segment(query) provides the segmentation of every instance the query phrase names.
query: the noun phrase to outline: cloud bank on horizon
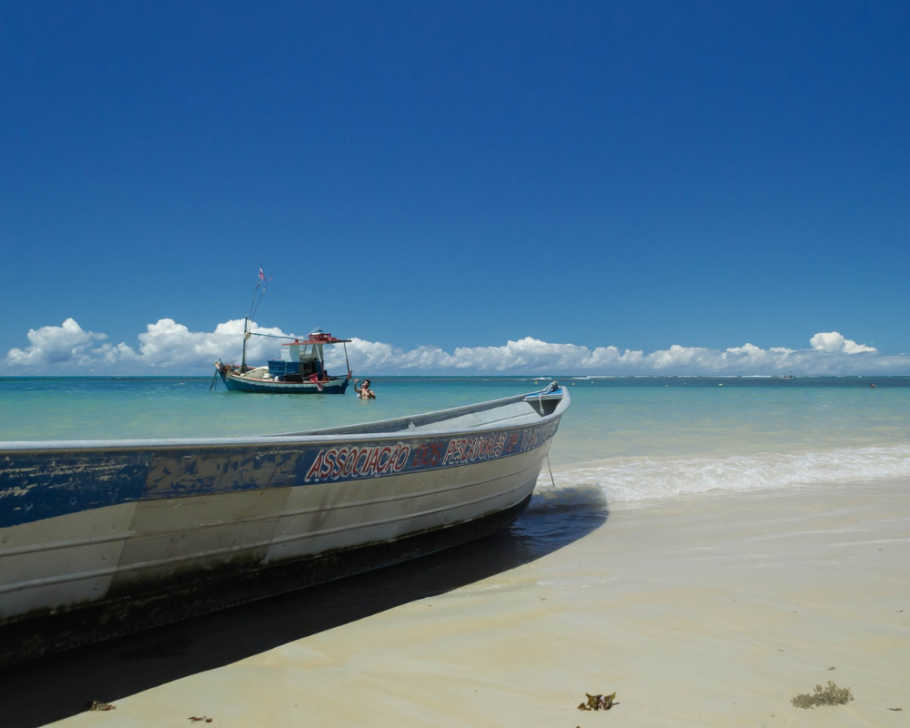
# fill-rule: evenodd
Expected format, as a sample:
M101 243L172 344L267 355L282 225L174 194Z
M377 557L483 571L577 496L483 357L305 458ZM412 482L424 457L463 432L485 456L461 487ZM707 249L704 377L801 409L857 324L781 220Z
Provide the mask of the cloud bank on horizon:
M817 333L809 340L810 348L797 350L780 347L764 349L748 343L724 350L676 345L650 353L608 346L592 348L568 343L550 343L527 337L498 346L456 348L452 353L435 346L422 346L406 351L388 343L354 339L347 346L353 370L360 373L395 375L497 374L634 375L778 375L793 372L799 375L910 374L910 357L903 355L882 356L874 347L860 344L834 331ZM124 343L111 344L105 334L86 331L71 317L60 326L46 326L28 331L28 347L10 349L3 363L6 375L54 374L115 375L186 375L207 373L217 359L232 362L240 360L244 320L237 319L218 324L213 332L195 332L169 318L161 319L138 335L138 350ZM277 356L277 342L268 337L292 337L296 334L254 324L255 335L248 342L247 360L256 364ZM344 372L344 354L341 347L327 347L327 368L336 372Z

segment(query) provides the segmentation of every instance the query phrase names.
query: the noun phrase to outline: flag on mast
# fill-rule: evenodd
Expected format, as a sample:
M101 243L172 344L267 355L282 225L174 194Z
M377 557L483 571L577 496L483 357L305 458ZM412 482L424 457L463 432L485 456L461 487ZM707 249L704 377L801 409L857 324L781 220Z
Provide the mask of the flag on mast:
M265 281L264 273L263 272L262 267L261 269L260 267L258 276L261 281Z

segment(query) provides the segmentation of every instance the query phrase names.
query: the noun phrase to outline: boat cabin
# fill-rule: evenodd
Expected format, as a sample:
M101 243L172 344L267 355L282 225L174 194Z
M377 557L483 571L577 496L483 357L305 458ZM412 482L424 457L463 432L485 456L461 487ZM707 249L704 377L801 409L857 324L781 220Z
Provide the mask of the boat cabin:
M315 376L318 381L326 380L328 375L325 369L324 344L346 343L351 340L342 340L321 332L309 335L306 339L298 339L282 345L281 359L268 361L268 370L271 377L286 382L301 382Z

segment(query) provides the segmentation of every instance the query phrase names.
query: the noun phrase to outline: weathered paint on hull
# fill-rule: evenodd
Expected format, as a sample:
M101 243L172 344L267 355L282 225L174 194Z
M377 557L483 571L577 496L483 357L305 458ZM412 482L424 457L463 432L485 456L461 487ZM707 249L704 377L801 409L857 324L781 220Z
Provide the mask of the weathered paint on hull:
M139 629L254 598L336 578L443 548L492 532L482 524L503 526L501 513L517 517L528 502L550 444L508 459L430 473L411 473L381 480L356 481L123 503L6 528L0 562L4 585L0 586L0 621L10 625L0 628L0 666L110 634ZM292 564L294 574L263 587L236 578ZM69 612L76 616L50 631L38 617ZM477 520L475 527L456 528ZM37 639L31 624L40 625Z
M228 391L236 391L254 393L327 394L344 394L349 383L349 379L332 380L323 384L321 389L314 383L308 381L300 383L272 381L246 379L238 376L221 374L222 379Z
M542 453L534 451L511 458L425 473L412 473L379 479L316 483L302 487L290 486L120 503L3 528L0 555L0 623L36 613L67 609L150 586L163 585L184 575L235 565L267 566L273 563L397 539L409 534L440 528L512 506L527 497L540 471Z
M289 588L314 583L483 535L487 526L518 515L529 498L562 415L539 401L539 417L520 398L497 409L508 422L524 409L522 424L495 428L498 419L479 429L431 430L414 434L412 418L397 422L402 431L369 434L373 425L363 426L355 436L345 427L320 434L187 442L60 443L49 449L26 443L8 444L0 453L0 625L6 634L0 634L0 662L23 657L10 633L22 634L30 618L52 615L58 624L76 623L91 640L99 635L89 624L92 614L118 632L272 593L267 587L260 594L243 576L289 569L294 577L274 582ZM25 642L34 655L72 643L73 635ZM464 407L447 421L473 427L483 412ZM424 427L435 427L440 418L433 414L413 418ZM177 598L177 610L162 606Z

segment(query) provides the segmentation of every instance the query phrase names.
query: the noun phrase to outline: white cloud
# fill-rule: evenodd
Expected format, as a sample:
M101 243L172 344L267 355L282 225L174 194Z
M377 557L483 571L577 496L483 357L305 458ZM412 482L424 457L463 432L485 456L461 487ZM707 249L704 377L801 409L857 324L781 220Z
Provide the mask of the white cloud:
M29 373L62 373L63 369L95 374L112 374L135 373L142 374L171 373L178 374L211 367L214 361L221 358L230 361L241 359L244 319L238 319L219 324L213 332L191 332L187 327L168 318L147 325L146 331L138 335L139 344L138 351L122 342L115 346L106 342L107 336L83 330L75 320L69 318L60 326L46 326L28 333L29 346L25 349L14 348L9 351L6 360L9 369L18 373L27 366ZM248 343L248 361L262 361L268 356L276 356L276 341L266 336L290 336L279 329L263 327L253 324L253 332L264 336L252 336Z
M738 375L781 375L793 372L804 375L910 372L910 358L904 356L886 357L878 355L874 349L846 341L839 351L831 352L812 349L795 350L783 347L761 348L750 343L722 350L675 345L646 355L641 351L627 349L623 351L614 346L590 348L573 344L553 344L528 337L499 347L456 348L451 354L438 347L420 347L407 352L388 344L357 339L348 347L357 370L378 373L475 373L553 374L684 375L705 374ZM857 352L869 352L864 358L851 356Z
M829 332L827 333L818 333L810 339L810 345L817 350L836 353L854 354L868 352L877 352L876 348L858 344L854 341L847 339L838 332Z
M92 343L108 338L103 334L96 334L82 329L74 319L68 317L61 326L48 326L29 330L27 335L30 345L25 350L14 348L9 351L7 357L8 363L18 366L42 367L47 365L64 364L83 365L91 360Z
M485 374L698 375L778 375L792 372L797 375L910 373L910 356L881 356L874 347L858 344L836 332L821 332L811 337L810 348L796 350L780 347L764 349L749 343L721 350L677 345L649 353L610 346L589 347L567 343L551 343L527 337L498 346L456 348L450 352L436 346L421 346L406 351L388 343L354 338L347 346L352 368L359 374ZM60 326L48 326L28 332L29 347L8 351L4 369L11 374L182 374L210 372L213 361L238 362L241 357L243 318L218 324L212 332L195 332L168 317L149 325L137 337L139 347L109 343L106 335L83 330L71 317ZM254 326L255 335L248 340L247 361L263 364L267 358L277 358L281 342L273 337L293 336L278 329ZM341 373L345 368L344 349L335 346L327 351L329 371Z
M585 347L569 344L552 344L527 337L499 347L460 347L449 353L438 347L423 346L407 351L395 348L388 344L354 339L348 348L352 358L358 362L360 369L371 370L393 368L404 373L450 372L523 373L587 370L613 366L628 366L644 360L643 352L627 350L621 354L616 347L599 347L592 351Z

